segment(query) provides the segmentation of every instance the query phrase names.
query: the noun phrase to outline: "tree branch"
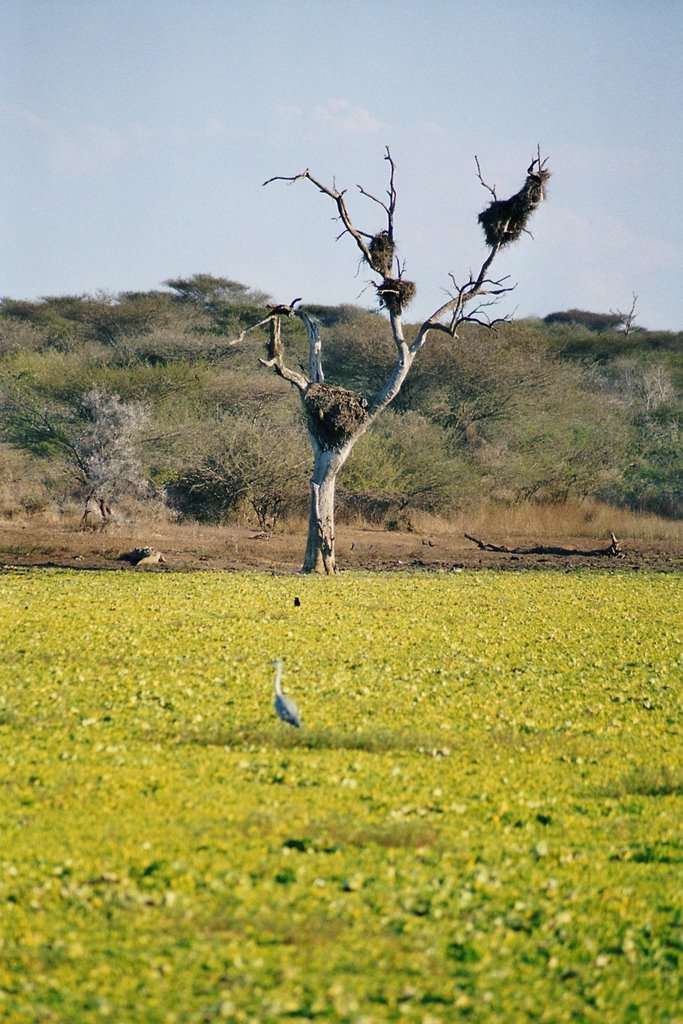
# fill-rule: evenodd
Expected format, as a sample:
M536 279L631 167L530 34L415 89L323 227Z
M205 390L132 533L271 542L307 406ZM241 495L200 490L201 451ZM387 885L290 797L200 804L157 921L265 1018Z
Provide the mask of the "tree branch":
M324 374L322 364L322 347L319 326L318 322L312 318L304 311L297 311L296 315L301 319L304 324L309 338L309 375L312 382L319 383L324 383Z
M484 180L482 176L480 164L477 156L475 154L475 161L477 169L477 176L482 186L489 191L493 198L493 199L497 201L497 196L495 186L491 186L487 184Z
M481 184L493 197L493 202L478 218L484 227L489 249L476 277L470 272L469 280L463 285L457 285L454 276L450 275L456 290L454 295L428 318L421 326L411 347L411 352L416 353L422 347L430 330L439 330L457 338L458 327L465 322L474 322L489 328L510 318L506 317L491 320L487 315L483 318L478 316L488 303L480 304L470 311L466 307L478 297L489 295L497 297L512 290L514 286L505 285L506 277L495 280L489 279L488 272L501 247L516 239L526 228L526 220L544 199L544 184L551 173L545 169L546 160L541 160L540 147L527 170L527 179L522 189L508 200L498 201L495 187L484 182L479 159L475 156L478 178ZM505 230L500 229L496 221L491 225L490 211L500 209L506 213ZM442 322L446 316L450 317L448 324Z
M564 556L582 556L587 557L604 556L624 558L624 555L620 543L612 532L610 533L611 543L608 547L587 550L548 545L538 545L526 548L517 547L512 548L487 542L465 533L466 538L476 544L479 549L498 553L555 555Z
M268 359L260 359L259 362L266 367L273 369L275 373L295 386L301 394L310 383L309 379L304 375L287 367L284 362L284 353L281 334L281 319L279 315L271 315L268 319L270 323L270 336L268 348Z
M263 183L264 186L276 181L284 181L290 184L302 179L307 179L321 192L333 199L337 207L338 213L346 231L353 237L364 258L370 263L370 253L364 237L373 237L356 229L351 220L344 199L345 192L337 190L335 186L329 187L311 175L308 169L294 176L274 176Z
M453 338L457 337L457 328L469 318L465 311L468 304L481 295L491 294L498 295L514 290L514 286L507 286L503 284L507 277L496 280L488 279L487 274L500 248L500 243L491 248L482 264L476 277L470 272L469 280L463 285L457 285L453 274L449 275L456 289L456 294L434 312L421 326L410 348L411 352L416 353L423 345L430 330L436 330L450 334ZM441 320L450 313L450 321L447 325Z
M419 328L411 345L406 342L402 318L403 306L412 296L414 285L402 279L403 267L397 262L397 279L392 278L394 217L396 205L395 165L388 146L384 155L390 166L390 178L386 202L358 185L359 193L381 207L387 216L387 231L372 235L357 229L351 220L345 201L345 192L338 190L334 181L331 187L314 177L308 169L294 176L275 176L262 183L266 185L274 181L285 181L288 185L305 178L334 201L344 229L338 237L350 233L365 261L382 279L378 294L389 314L393 340L397 351L397 359L388 381L371 399L366 424L371 423L398 393L409 371L415 356L425 342L430 330L437 330L455 338L461 323L474 323L492 330L498 323L509 322L510 315L492 319L486 311L502 295L513 290L514 286L506 284L507 276L496 279L489 277L489 271L506 238L489 240L489 249L476 275L470 271L468 280L459 286L451 273L455 292ZM312 380L322 380L319 337L314 333L313 324L298 313L304 322L309 335L309 372ZM540 196L533 198L531 209L543 199L542 186L549 173L544 170L540 152L527 172L527 188L530 174L539 179ZM289 379L299 387L302 376L293 381L293 371L286 371L281 361L272 358L264 363ZM498 203L495 187L484 182L479 160L475 155L478 180Z
M389 187L387 193L389 200L388 204L366 191L361 185L357 185L360 194L379 205L387 213L387 234L393 242L394 215L397 196L395 186L395 165L388 146L386 147L385 154L385 159L390 163L390 178Z
M229 340L226 344L229 346L233 346L241 343L246 335L252 331L267 324L272 321L274 317L273 314L269 314L267 317L257 323L250 326L251 327L246 328L234 339Z

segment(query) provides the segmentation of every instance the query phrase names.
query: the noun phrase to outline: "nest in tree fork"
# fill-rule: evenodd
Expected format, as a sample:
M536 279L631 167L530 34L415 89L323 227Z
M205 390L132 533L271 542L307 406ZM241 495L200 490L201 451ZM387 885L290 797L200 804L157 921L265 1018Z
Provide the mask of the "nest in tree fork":
M545 184L551 173L542 169L538 171L530 171L522 188L510 198L503 200L495 200L477 217L482 226L487 244L491 247L506 245L518 239L526 227L532 213L542 202L545 196Z
M323 383L312 383L307 389L304 396L304 401L311 429L320 444L325 448L331 448L346 441L367 418L367 401L355 392L344 388Z
M395 244L387 231L381 231L372 238L368 246L370 257L369 261L373 270L385 277L391 274L395 249Z
M414 282L403 278L397 278L385 277L382 283L377 286L377 292L381 305L397 316L401 314L403 310L412 300L416 293L416 286Z

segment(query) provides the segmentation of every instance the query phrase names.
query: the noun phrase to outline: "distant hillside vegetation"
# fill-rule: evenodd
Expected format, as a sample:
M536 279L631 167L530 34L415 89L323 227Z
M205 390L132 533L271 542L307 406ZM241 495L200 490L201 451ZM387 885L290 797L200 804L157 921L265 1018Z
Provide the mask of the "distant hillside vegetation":
M33 302L6 298L0 303L1 515L14 516L43 510L82 511L83 522L103 520L132 504L206 522L249 521L269 529L283 516L303 514L308 500L309 449L298 403L288 384L266 373L257 361L264 354L265 334L251 333L238 345L230 342L264 315L268 295L236 282L204 274L166 282L166 288L145 292L49 297ZM557 502L590 498L670 517L680 517L683 501L680 392L683 385L683 333L624 330L614 315L571 310L500 326L495 333L466 324L457 343L440 334L432 335L391 411L361 440L340 479L339 516L386 524L407 524L417 509L444 516L483 503ZM387 322L381 315L352 306L306 306L321 323L328 379L369 395L380 385L395 356ZM293 363L306 360L306 341L300 320L284 321L284 339ZM95 481L107 483L111 508L89 508Z

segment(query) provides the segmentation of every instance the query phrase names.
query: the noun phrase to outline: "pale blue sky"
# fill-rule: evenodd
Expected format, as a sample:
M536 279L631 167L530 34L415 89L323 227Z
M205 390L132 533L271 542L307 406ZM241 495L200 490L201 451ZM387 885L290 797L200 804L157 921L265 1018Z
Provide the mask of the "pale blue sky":
M524 317L574 307L603 311L629 307L635 290L643 326L683 330L683 60L683 2L679 0L413 0L278 0L0 0L0 122L4 139L0 207L0 294L16 297L155 288L168 277L209 271L265 290L281 301L300 294L310 303L374 302L349 238L336 242L332 203L307 184L260 186L267 177L309 169L319 177L349 188L351 211L359 227L372 231L382 226L379 209L354 194L356 182L379 195L385 187L384 145L390 145L398 169L397 235L408 273L419 289L408 319L426 316L444 300L450 272L463 279L485 254L476 216L489 199L476 180L474 154L501 197L517 190L538 142L553 171L548 200L534 218L533 235L500 255L496 269L519 283L507 307Z

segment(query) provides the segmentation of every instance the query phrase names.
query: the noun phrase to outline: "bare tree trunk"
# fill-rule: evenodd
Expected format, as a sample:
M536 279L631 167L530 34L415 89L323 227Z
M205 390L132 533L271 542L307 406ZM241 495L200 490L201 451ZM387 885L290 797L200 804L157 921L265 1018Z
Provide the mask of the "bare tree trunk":
M113 515L111 507L106 498L100 497L90 494L85 501L84 511L79 524L81 530L96 529L105 529L112 519ZM96 519L99 513L99 520Z
M325 450L316 445L314 453L314 466L311 481L311 497L307 543L302 573L336 574L334 509L336 477L346 457L340 459L340 453L337 449Z

